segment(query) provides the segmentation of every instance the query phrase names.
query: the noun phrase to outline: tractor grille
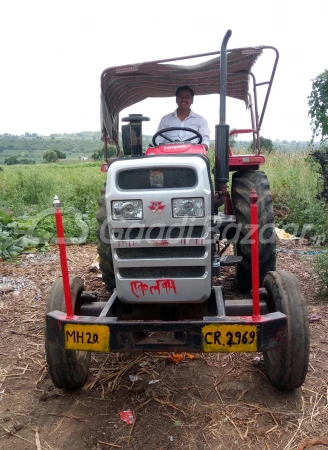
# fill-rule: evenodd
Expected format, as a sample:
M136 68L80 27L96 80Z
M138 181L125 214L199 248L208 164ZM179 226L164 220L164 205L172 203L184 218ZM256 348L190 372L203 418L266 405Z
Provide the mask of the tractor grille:
M205 273L205 268L200 266L193 266L189 267L180 266L176 267L145 267L123 268L119 268L119 273L122 278L133 279L144 279L179 278L197 278L202 277Z
M121 259L152 259L175 258L202 258L205 254L205 247L201 246L197 247L174 247L169 246L167 247L153 247L117 248L116 250L117 256Z
M142 240L149 239L153 240L160 239L160 240L167 239L190 238L201 238L205 237L206 228L202 226L187 226L183 228L179 227L175 227L160 227L140 228L116 229L113 231L115 239L124 240L133 240L138 239Z
M129 190L164 189L177 189L194 187L197 183L197 175L194 169L179 167L171 167L169 168L135 169L120 171L117 178L117 183L120 189L125 190Z

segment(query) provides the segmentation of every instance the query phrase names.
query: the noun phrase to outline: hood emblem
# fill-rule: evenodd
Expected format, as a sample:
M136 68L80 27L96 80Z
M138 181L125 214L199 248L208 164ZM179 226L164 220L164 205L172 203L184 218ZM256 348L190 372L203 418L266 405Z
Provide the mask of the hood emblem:
M153 213L157 212L160 213L162 212L166 205L165 204L164 206L162 201L154 201L149 203L151 204L148 207L152 212Z

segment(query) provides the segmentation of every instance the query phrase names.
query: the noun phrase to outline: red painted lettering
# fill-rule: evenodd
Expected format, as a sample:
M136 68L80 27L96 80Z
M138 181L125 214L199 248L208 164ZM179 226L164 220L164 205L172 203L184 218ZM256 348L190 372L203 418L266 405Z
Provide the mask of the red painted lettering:
M167 240L160 240L158 241L154 241L153 245L159 247L164 247L170 244L169 243Z
M155 284L150 286L146 283L139 281L130 282L130 287L131 291L136 298L140 298L140 296L145 296L145 292L147 291L151 294L157 293L159 295L161 294L161 290L164 289L167 295L172 290L175 296L177 292L175 281L170 279L162 280L156 280Z
M162 280L162 286L166 291L167 294L170 290L174 290L173 291L176 296L176 286L174 281L172 280Z
M147 284L140 281L130 282L131 292L136 296L134 297L140 298L139 294L137 293L142 294L143 297L145 293L148 289L148 285Z
M160 280L157 280L155 285L150 287L150 293L153 294L155 290L156 291L157 291L158 294L160 294Z

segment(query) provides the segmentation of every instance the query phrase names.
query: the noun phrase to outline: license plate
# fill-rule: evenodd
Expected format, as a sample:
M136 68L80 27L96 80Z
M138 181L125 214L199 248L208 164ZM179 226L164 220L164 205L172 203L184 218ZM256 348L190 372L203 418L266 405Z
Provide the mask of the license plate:
M233 325L225 324L211 324L203 327L202 330L203 352L257 352L257 325L231 324Z
M74 350L81 350L92 351L105 352L109 351L109 345L110 331L109 327L101 325L96 325L66 324L64 330L65 349Z

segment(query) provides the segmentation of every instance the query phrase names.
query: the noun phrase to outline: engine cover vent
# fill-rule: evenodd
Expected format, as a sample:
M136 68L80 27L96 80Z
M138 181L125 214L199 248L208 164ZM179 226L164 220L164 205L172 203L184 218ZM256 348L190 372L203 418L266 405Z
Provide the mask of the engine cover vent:
M120 171L117 176L117 184L120 189L125 190L135 190L133 191L151 189L172 189L191 188L197 185L197 176L196 171L190 168L182 167L166 167L168 168L134 169Z

